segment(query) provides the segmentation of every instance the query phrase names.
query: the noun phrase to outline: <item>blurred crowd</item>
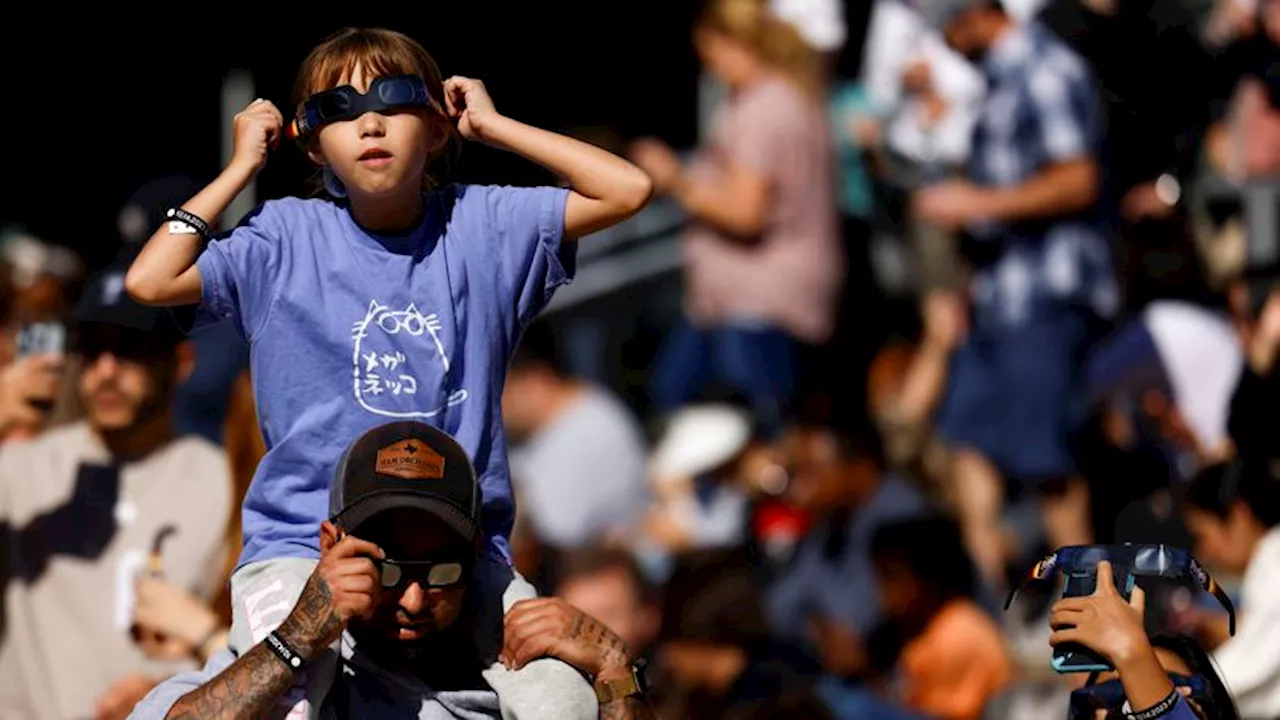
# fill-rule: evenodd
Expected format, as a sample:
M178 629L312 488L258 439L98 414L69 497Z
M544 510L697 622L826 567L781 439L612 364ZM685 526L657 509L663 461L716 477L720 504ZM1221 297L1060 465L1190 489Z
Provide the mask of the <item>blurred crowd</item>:
M683 316L666 334L642 405L567 369L565 341L547 321L529 329L510 368L502 403L517 494L516 567L539 587L601 620L647 661L661 718L1063 718L1077 678L1051 673L1048 611L1055 589L1030 590L1006 613L999 603L1038 558L1058 546L1159 542L1188 549L1231 589L1242 618L1232 637L1222 615L1183 588L1147 589L1150 632L1188 637L1209 651L1243 718L1280 718L1280 181L1280 0L874 0L863 43L838 2L719 0L691 34L716 108L699 147L672 149L656 138L635 139L628 155L685 214ZM144 188L121 215L122 259L88 272L72 253L12 228L0 242L0 366L0 702L19 685L54 700L31 716L120 718L161 679L217 651L231 622L226 583L240 549L239 505L263 449L241 341L216 327L195 337L157 332L156 311L121 298L124 269L165 208L192 194L190 182L171 178Z

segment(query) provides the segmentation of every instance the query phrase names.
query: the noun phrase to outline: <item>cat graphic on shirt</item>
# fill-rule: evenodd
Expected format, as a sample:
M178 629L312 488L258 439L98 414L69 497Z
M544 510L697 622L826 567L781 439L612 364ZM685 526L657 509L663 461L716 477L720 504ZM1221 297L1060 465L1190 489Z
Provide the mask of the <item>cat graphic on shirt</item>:
M400 311L372 300L362 319L353 325L353 393L358 404L370 413L391 418L434 418L446 409L464 403L469 395L466 389L450 390L449 385L450 357L442 337L442 325L437 313L424 314L412 303Z

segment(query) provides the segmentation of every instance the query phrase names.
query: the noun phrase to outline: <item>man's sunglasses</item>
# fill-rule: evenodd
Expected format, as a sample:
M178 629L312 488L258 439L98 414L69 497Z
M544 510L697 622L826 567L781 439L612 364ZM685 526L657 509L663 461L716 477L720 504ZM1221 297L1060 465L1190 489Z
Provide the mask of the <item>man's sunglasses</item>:
M105 327L79 329L72 335L71 350L89 363L93 363L104 354L110 354L121 361L151 364L169 359L173 356L175 343L170 338L160 338L143 331Z
M1048 579L1056 570L1071 575L1090 575L1096 573L1097 564L1105 560L1112 564L1115 577L1121 580L1129 575L1166 578L1192 582L1201 589L1215 596L1228 613L1230 635L1235 633L1235 610L1232 602L1227 594L1192 555L1184 550L1163 545L1124 545L1067 546L1060 549L1036 563L1021 584L1012 590L1005 603L1005 610L1009 608L1020 589L1028 583Z
M368 112L383 113L403 108L436 106L421 78L415 75L397 75L378 78L371 84L367 93L361 93L348 84L313 95L304 102L296 117L287 130L288 136L292 138L306 137L328 123L355 119Z
M379 562L382 588L390 590L405 587L416 580L423 588L446 588L463 584L468 574L468 564L457 561L404 561L385 559Z

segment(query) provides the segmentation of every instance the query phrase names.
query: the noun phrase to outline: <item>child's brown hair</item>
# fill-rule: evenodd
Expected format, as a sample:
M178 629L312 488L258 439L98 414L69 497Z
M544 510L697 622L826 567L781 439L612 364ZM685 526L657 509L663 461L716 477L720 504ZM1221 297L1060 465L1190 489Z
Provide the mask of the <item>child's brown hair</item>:
M373 28L345 28L326 38L311 51L300 66L292 97L296 110L300 111L304 102L312 95L337 87L359 67L370 81L380 77L409 74L419 76L423 81L447 134L445 146L435 157L429 160L424 170L423 189L433 189L441 178L447 174L461 147L461 139L455 127L444 114L444 92L442 75L435 61L422 45L404 34L390 30ZM315 143L314 138L302 139L303 144Z

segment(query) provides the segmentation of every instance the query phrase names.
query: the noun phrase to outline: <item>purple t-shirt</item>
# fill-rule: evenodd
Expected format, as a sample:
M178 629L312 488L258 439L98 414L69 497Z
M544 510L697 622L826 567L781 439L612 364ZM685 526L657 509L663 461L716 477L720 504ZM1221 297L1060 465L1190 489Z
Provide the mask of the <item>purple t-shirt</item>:
M256 472L244 503L242 564L279 557L318 557L318 525L328 517L328 489L341 453L362 432L390 421L410 419L435 425L455 436L472 457L481 482L483 527L488 555L508 562L514 509L500 401L508 363L523 330L574 272L573 245L561 246L567 189L452 185L429 196L423 222L407 236L378 236L359 227L345 207L326 200L287 198L265 203L226 237L212 242L197 261L202 280L201 316L230 320L250 344L250 362L259 420L268 451Z

